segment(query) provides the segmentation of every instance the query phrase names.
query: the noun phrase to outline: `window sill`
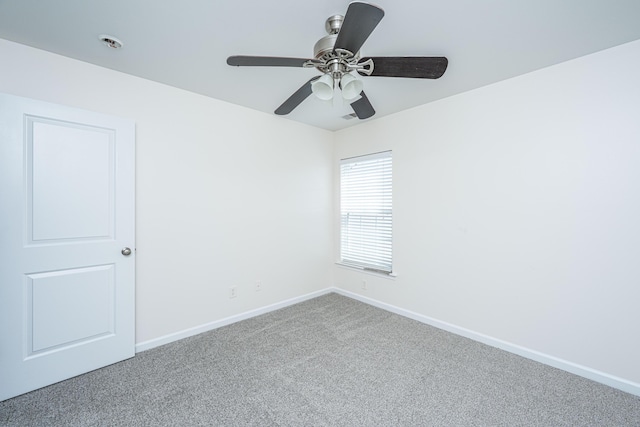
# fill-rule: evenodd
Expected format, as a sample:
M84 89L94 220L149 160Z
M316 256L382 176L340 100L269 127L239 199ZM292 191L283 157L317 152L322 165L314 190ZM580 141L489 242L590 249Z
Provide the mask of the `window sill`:
M398 276L393 272L389 273L381 272L383 271L370 270L363 267L343 263L339 262L335 262L336 265L346 269L358 271L370 275L390 279L394 279Z

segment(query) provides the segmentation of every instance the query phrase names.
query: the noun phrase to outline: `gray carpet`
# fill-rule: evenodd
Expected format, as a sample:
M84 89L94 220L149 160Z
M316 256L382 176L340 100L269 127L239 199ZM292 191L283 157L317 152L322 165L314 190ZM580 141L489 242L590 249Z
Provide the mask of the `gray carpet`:
M640 398L594 382L440 330L336 294L329 294L306 302L141 353L134 358L0 403L0 425L5 426L440 426L640 426Z

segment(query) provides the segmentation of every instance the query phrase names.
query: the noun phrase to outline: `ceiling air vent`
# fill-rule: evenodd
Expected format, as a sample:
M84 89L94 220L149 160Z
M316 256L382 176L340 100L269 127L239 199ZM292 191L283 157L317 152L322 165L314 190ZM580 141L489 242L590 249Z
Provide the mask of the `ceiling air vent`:
M118 39L112 36L108 35L100 35L99 38L100 41L107 46L114 49L118 49L122 47L123 43Z

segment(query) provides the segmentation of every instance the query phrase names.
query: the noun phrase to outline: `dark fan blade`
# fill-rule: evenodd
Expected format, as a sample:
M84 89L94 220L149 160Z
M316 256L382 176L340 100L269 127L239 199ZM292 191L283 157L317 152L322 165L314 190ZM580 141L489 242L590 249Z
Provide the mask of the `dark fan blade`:
M321 76L316 76L307 82L294 93L279 107L275 110L275 114L280 115L284 115L288 114L292 111L308 97L312 94L311 83L318 79Z
M339 48L347 50L354 54L358 52L364 43L383 17L385 12L377 7L366 3L356 2L352 2L349 6L334 46L334 51Z
M441 77L444 73L448 65L448 61L446 57L372 57L370 58L362 58L361 62L371 59L373 62L373 70L370 76L393 77L420 78L436 79ZM364 76L368 74L358 72Z
M227 64L233 66L259 66L294 67L303 67L307 64L311 64L320 63L320 61L313 59L299 58L277 57L251 56L231 56L227 58ZM314 65L307 65L307 67L311 67Z
M350 104L359 119L366 119L371 117L376 113L373 107L364 92L360 93L361 98Z

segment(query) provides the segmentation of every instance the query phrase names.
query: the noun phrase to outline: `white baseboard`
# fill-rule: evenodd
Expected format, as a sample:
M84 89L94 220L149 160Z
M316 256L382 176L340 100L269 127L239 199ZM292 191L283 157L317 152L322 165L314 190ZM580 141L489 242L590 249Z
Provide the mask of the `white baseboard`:
M173 333L136 344L135 349L136 353L151 349L166 344L218 328L247 319L273 311L330 293L334 291L331 287L323 290L318 291L298 297L293 298L277 303L242 313L215 321Z
M636 383L562 359L533 350L445 322L388 304L357 294L337 288L331 288L330 291L388 311L438 328L506 351L565 371L598 382L640 397L640 384Z
M325 289L246 312L177 332L136 344L136 353L215 329L240 321L273 311L333 292L385 310L435 327L509 352L571 373L615 388L640 397L640 384L636 383L568 361L533 350L489 336L379 301L335 287Z

